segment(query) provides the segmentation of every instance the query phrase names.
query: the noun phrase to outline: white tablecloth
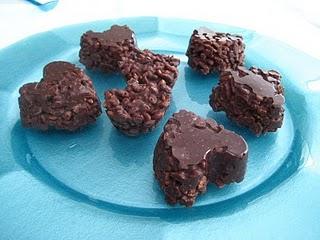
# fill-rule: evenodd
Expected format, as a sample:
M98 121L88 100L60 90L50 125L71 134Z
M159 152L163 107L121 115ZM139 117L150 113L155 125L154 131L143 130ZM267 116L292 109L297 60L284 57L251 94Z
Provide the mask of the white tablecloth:
M233 1L199 0L193 1L163 0L159 1L153 0L60 0L58 4L53 10L46 12L33 5L28 2L21 0L0 0L0 49L29 35L56 27L63 26L69 24L101 19L120 17L139 16L155 16L189 18L224 23L249 28L283 41L311 55L320 59L320 0L315 0L294 1L286 0L253 1L251 0Z

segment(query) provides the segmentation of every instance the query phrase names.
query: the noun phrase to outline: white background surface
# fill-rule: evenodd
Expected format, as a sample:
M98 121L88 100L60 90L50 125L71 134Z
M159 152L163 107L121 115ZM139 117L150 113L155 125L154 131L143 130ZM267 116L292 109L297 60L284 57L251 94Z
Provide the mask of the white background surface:
M214 0L196 0L186 1L162 0L158 1L154 0L60 0L58 4L53 10L46 12L41 10L37 7L23 0L0 0L0 48L7 46L29 35L56 27L63 26L69 24L110 18L136 16L155 16L189 18L229 24L256 30L261 33L268 35L285 42L311 55L320 59L320 0L314 0L294 1L286 0L253 1L249 0L236 1L222 0L218 1Z

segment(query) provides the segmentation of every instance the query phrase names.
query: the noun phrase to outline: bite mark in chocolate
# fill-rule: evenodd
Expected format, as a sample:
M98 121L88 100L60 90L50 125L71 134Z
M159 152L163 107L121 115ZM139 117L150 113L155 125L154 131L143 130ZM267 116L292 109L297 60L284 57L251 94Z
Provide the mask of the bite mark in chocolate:
M248 150L248 146L243 138L235 133L225 129L212 120L205 120L191 112L183 110L176 113L168 120L158 141L154 153L154 163L153 168L157 179L166 196L166 200L171 204L179 203L187 206L191 206L199 194L206 191L206 187L209 182L213 183L220 187L233 182L240 182L243 180L246 168Z
M101 33L96 33L89 31L82 36L81 41L80 60L88 68L96 70L101 70L105 72L119 72L124 76L128 86L123 90L113 89L105 92L105 104L106 112L111 121L114 126L127 135L133 136L151 131L164 115L170 103L171 95L171 90L174 85L178 75L177 67L181 61L171 56L167 56L153 53L148 50L139 50L136 45L136 42L133 31L126 26L121 26L113 25L111 29Z
M114 126L127 135L133 136L151 131L161 119L165 113L170 103L171 97L171 88L173 87L178 75L178 70L179 60L171 56L155 54L148 50L134 50L128 57L123 57L120 63L120 71L125 76L128 86L123 90L113 89L105 92L105 105L107 114Z

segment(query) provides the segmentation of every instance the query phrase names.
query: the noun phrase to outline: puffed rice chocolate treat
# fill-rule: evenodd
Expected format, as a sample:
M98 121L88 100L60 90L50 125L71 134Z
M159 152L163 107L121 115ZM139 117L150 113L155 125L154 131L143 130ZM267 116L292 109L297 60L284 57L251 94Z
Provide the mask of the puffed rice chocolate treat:
M105 72L110 73L119 71L119 62L123 56L125 56L131 52L132 50L136 48L136 42L134 33L128 26L123 26L113 25L109 30L102 32L97 32L89 31L82 35L80 44L81 48L79 54L81 64L82 63L89 69L95 70L99 70Z
M106 112L114 126L127 135L133 136L151 131L161 119L165 113L170 103L171 95L171 88L173 87L178 75L178 70L179 60L173 57L153 53L148 50L141 51L136 49L127 57L123 57L120 63L120 70L124 75L127 81L127 86L124 90L114 89L110 90L105 93L105 104Z
M44 67L43 76L40 82L28 83L22 86L19 91L20 95L19 100L20 114L23 127L43 130L54 129L61 129L70 131L74 131L90 123L94 123L96 119L101 113L100 102L94 88L91 80L81 69L70 63L59 61L50 63Z
M237 70L227 70L220 75L220 81L217 87L212 90L212 94L210 97L210 104L214 111L225 111L228 117L240 125L247 127L253 131L257 136L269 132L273 132L282 126L284 115L284 108L283 106L285 102L284 94L284 90L280 82L281 77L279 73L273 70L265 71L259 68L251 67L249 70L243 67L238 67Z
M130 55L124 56L119 64L121 73L125 76L126 79L130 80L134 79L141 83L145 84L149 82L153 82L157 83L163 79L168 87L172 88L173 87L178 76L178 72L177 67L180 63L180 60L171 56L164 55L160 54L156 54L148 50L139 51L141 50L134 50Z
M197 30L194 30L189 42L189 45L186 54L188 57L188 63L191 68L201 72L201 73L206 75L215 72L221 72L229 68L234 69L238 66L243 65L244 59L244 53L245 45L242 37L238 35L234 35L227 33L222 33L216 32L204 27L202 27Z
M167 122L154 150L153 167L156 178L165 194L166 199L169 204L174 204L179 203L188 207L193 205L198 195L205 192L208 183L213 183L220 187L235 182L241 182L244 178L246 170L248 151L248 145L242 137L231 131L224 129L222 125L218 125L214 120L205 120L191 112L185 110L181 110L173 115Z

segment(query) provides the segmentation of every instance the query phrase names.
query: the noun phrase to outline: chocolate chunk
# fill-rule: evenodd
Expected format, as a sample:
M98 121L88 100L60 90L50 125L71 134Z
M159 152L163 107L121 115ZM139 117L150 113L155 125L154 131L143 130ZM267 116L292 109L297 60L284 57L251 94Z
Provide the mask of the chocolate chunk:
M102 32L97 32L89 31L82 35L80 44L81 48L79 54L81 64L82 62L88 69L99 70L109 73L110 72L115 72L119 71L119 62L123 56L125 56L131 52L136 46L136 42L135 38L134 33L129 27L123 26L113 25L109 30Z
M247 127L253 131L258 136L267 132L273 132L282 126L284 114L284 110L283 106L285 102L283 86L282 88L280 81L281 77L279 73L273 70L268 71L264 71L258 68L252 67L249 70L243 67L238 67L237 70L227 70L220 75L220 81L218 87L214 88L210 97L210 104L214 111L225 111L228 117L240 125Z
M122 26L113 25L111 29L102 33L95 33L91 31L84 34L81 39L80 61L88 68L97 69L107 72L119 72L124 75L128 86L123 90L114 89L110 90L105 93L105 102L106 112L114 126L123 132L128 135L137 135L141 133L145 133L152 130L163 116L170 103L171 94L171 90L177 78L178 72L177 67L180 63L179 60L171 56L167 56L153 53L147 49L142 51L137 48L134 33L126 26Z
M173 87L178 75L178 70L179 60L170 56L155 54L147 50L141 51L137 49L131 52L127 57L123 57L119 65L121 73L125 76L127 83L127 87L123 90L114 89L110 90L105 93L105 105L107 114L114 126L126 134L132 136L147 132L152 130L164 115L170 103L171 95L171 88Z
M90 123L94 122L101 113L101 109L99 100L95 91L91 80L81 69L70 63L60 61L50 63L44 67L43 78L40 82L28 83L22 86L19 91L20 95L19 99L20 115L23 126L29 128L34 128L42 130L47 130L51 128L73 131Z
M206 75L215 72L220 72L230 68L234 69L238 66L243 65L244 59L244 53L245 45L242 37L238 35L234 35L227 33L222 33L216 32L204 27L202 27L197 30L194 30L189 42L189 45L186 54L188 57L188 63L190 67Z
M248 147L244 139L240 136L228 130L224 129L222 125L218 125L214 120L205 120L191 112L183 110L174 114L167 122L155 148L153 162L153 168L157 179L166 196L166 200L171 204L179 203L188 206L192 206L197 196L206 191L206 187L209 182L216 184L219 187L235 182L241 182L245 175L248 151Z

